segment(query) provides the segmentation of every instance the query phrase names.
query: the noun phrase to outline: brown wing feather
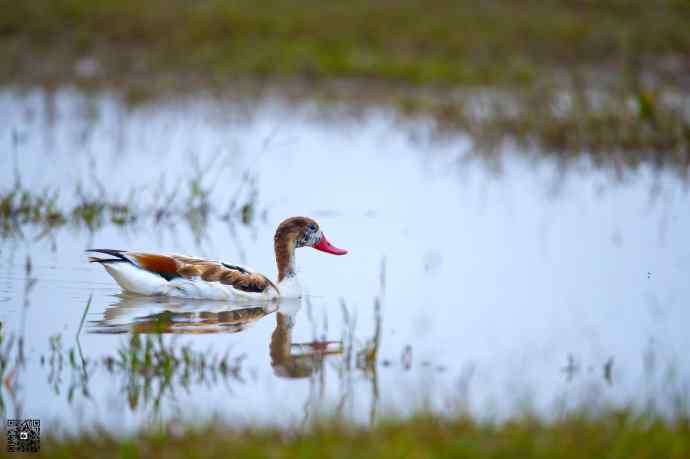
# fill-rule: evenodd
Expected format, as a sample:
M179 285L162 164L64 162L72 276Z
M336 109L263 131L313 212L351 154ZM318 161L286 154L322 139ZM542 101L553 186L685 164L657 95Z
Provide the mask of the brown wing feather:
M165 276L173 274L187 278L198 277L209 282L218 282L246 292L261 293L272 287L278 292L277 287L268 278L261 274L250 272L238 267L223 264L215 261L176 255L164 255L144 253L128 253L127 255L135 261L140 266L145 269Z
M166 273L173 274L178 273L178 265L174 258L164 255L145 253L131 253L131 252L126 255L134 260L141 268L160 274Z

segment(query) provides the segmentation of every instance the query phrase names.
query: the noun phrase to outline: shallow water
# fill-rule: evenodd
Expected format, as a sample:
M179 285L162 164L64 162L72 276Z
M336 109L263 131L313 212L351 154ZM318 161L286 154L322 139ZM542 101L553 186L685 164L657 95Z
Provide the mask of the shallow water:
M67 88L55 91L3 89L0 93L0 178L5 192L19 175L23 186L33 190L60 189L60 204L69 207L78 200L77 183L85 193L103 193L140 207L155 199L163 207L176 187L187 191L190 179L209 164L201 182L213 206L222 211L233 201L248 204L246 218L196 220L192 218L142 219L130 225L64 226L49 232L32 225L0 240L0 318L5 336L24 336L25 364L6 368L2 394L6 417L40 417L46 429L78 429L100 424L117 431L177 418L204 420L216 415L237 423L298 425L321 414L337 413L363 424L387 413L405 414L421 407L444 413L463 408L481 417L506 417L530 409L547 417L577 406L629 405L673 414L690 394L689 331L690 218L687 185L672 169L600 170L583 160L544 159L509 144L486 161L475 154L470 137L436 135L430 120L399 121L393 113L375 108L352 114L345 106L326 110L309 101L297 104L273 96L255 100L199 94L129 108L116 93L83 94ZM314 216L334 244L351 250L347 256L335 257L307 249L298 250L299 275L309 295L300 303L238 305L148 299L122 295L104 270L88 264L82 250L96 246L194 254L250 266L275 278L272 233L281 219L294 215ZM210 355L226 353L237 366L229 375L186 379L176 374L165 388L154 378L150 395L134 397L131 374L108 370L105 362L128 344L131 330L147 333L165 331L164 342ZM381 330L376 364L365 362L361 351L375 335L378 323ZM64 359L60 370L56 350L58 335ZM85 368L88 374L88 392L79 385Z

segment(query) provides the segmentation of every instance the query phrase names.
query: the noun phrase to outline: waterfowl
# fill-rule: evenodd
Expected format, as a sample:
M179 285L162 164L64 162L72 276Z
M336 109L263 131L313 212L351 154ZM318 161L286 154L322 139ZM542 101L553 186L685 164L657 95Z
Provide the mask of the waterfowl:
M295 248L311 247L317 250L336 255L344 255L348 251L333 246L322 232L317 222L307 217L291 217L280 223L274 235L274 247L278 274L277 283L272 282L269 278L248 268L234 264L182 255L107 249L90 249L86 251L99 256L89 256L89 261L101 264L125 292L151 296L165 296L198 299L233 301L242 299L261 300L277 298L299 298L303 293L295 271Z

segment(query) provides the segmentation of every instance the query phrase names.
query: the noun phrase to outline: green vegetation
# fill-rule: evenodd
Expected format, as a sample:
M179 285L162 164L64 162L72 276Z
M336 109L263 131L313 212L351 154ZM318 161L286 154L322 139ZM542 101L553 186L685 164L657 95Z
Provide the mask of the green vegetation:
M0 189L0 238L22 236L22 226L33 225L40 227L44 235L68 224L76 228L84 227L90 231L95 231L107 225L114 225L118 227L128 227L144 223L167 223L172 225L180 221L187 223L196 236L200 237L210 219L217 219L233 225L236 220L248 226L256 219L258 193L254 177L247 171L239 181L236 191L223 208L212 205L211 195L217 179L211 176L216 164L215 159L202 166L195 159L190 177L186 181L177 183L170 190L166 185L163 174L158 181L158 186L150 189L131 189L124 199L106 191L106 187L94 178L96 192L86 192L81 184L77 184L74 193L67 199L62 199L58 190L47 189L38 191L25 188L17 172L13 187L7 190Z
M503 140L518 141L526 150L535 147L536 151L550 155L557 154L564 159L578 160L584 152L596 164L637 167L643 160L658 165L673 165L684 174L690 161L690 119L687 114L690 97L665 90L631 92L626 90L595 91L573 84L557 89L544 88L511 93L460 96L444 100L403 97L400 102L403 111L409 114L431 113L439 123L440 130L459 129L469 133L480 148L478 152L486 158L486 152L495 151Z
M318 77L360 77L429 84L529 82L542 79L545 73L575 65L602 65L616 69L641 67L661 76L682 77L685 72L682 62L690 46L690 6L684 0L658 0L653 2L622 0L602 2L565 0L502 2L431 0L321 2L308 0L285 3L277 0L206 0L191 2L183 0L151 0L144 5L134 0L27 0L20 2L2 0L0 24L7 73L16 75L25 68L40 73L54 59L76 61L79 57L95 55L107 67L105 75L134 72L140 74L157 69L181 69L217 78L272 75ZM60 65L60 72L74 70L72 66ZM39 55L43 69L34 65Z
M42 439L41 452L35 457L74 458L100 457L105 458L138 458L151 457L184 458L246 457L259 458L412 458L468 457L479 458L594 458L599 457L632 459L651 458L683 459L690 457L690 424L687 419L669 423L653 417L635 415L625 412L612 412L603 416L571 415L552 423L546 423L527 417L502 423L483 423L464 417L446 420L422 415L406 420L386 420L369 429L343 425L334 421L325 421L303 432L286 433L275 429L242 429L213 425L188 429L183 434L165 430L142 432L128 438L117 438L102 434L88 434L63 438L51 437Z
M326 100L388 104L406 114L433 114L444 127L469 132L480 147L489 150L503 139L516 139L541 151L593 154L593 162L635 165L643 161L678 166L685 173L690 155L690 129L687 52L690 47L690 3L684 0L619 0L603 2L566 0L495 2L431 0L321 2L306 0L286 3L275 0L152 0L144 6L134 0L27 0L20 2L0 0L0 80L14 84L76 82L83 86L114 86L124 89L129 100L136 103L161 93L178 94L192 87L235 87L243 95L257 88L246 82L269 78L282 85L280 93ZM477 96L478 86L492 90Z

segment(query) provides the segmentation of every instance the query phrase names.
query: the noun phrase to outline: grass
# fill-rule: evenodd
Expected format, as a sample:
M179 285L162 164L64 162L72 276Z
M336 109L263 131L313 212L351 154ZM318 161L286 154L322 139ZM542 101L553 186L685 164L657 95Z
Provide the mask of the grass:
M192 170L186 181L174 184L172 188L166 186L162 175L157 187L150 189L131 189L124 199L109 193L101 182L94 178L95 184L88 193L80 182L70 199L62 199L59 190L48 189L40 190L25 188L17 170L13 186L4 190L0 188L0 238L22 237L22 228L31 224L41 228L43 235L67 225L77 228L85 228L92 232L109 225L120 227L131 227L142 223L157 224L167 223L172 225L180 221L187 223L196 237L201 238L209 219L217 219L232 225L235 220L250 226L257 217L258 193L254 176L247 171L239 181L235 194L225 203L223 208L213 204L212 193L219 177L211 177L213 171L220 172L224 167L214 169L215 159L202 166L194 160Z
M618 0L603 2L567 0L488 2L437 0L318 2L314 0L299 0L286 4L277 0L151 0L144 9L134 0L27 0L20 2L0 0L0 81L16 84L75 82L83 86L122 87L130 102L140 102L160 94L187 92L190 87L223 87L229 84L244 92L246 81L280 81L282 95L299 86L298 94L329 101L383 103L406 115L432 114L442 128L469 132L479 150L490 151L505 140L517 140L528 148L578 158L584 151L595 163L634 166L643 161L677 166L685 176L690 158L690 82L687 62L690 45L690 3L684 0ZM487 93L476 93L478 87L493 89Z
M360 428L331 421L324 421L304 431L289 432L273 429L240 429L216 423L175 432L165 429L142 431L128 437L115 437L102 433L82 434L78 436L57 437L52 435L43 438L40 453L34 457L75 458L97 457L108 458L140 458L151 457L184 458L245 457L258 458L438 458L442 457L505 458L513 457L554 459L607 457L628 459L653 458L684 459L690 457L690 422L685 418L670 423L654 417L621 411L598 416L579 414L569 415L549 424L527 417L502 423L481 422L462 416L445 420L424 414L407 419L387 419L370 428Z
M323 3L315 0L300 0L286 4L277 0L205 0L194 2L179 0L151 0L144 9L136 0L26 0L22 2L0 1L0 28L6 75L19 75L27 64L31 73L39 73L57 58L76 64L81 57L96 56L104 74L143 73L153 70L180 69L218 79L242 76L299 76L311 78L371 78L420 84L469 84L526 83L543 79L545 73L576 64L618 68L641 67L659 77L684 78L683 60L690 48L690 8L684 0L658 0L653 2L622 0L599 2L565 0L496 2L406 0L373 2L362 0ZM89 65L63 65L53 71L90 74ZM38 69L35 65L38 56L44 59Z
M690 95L663 89L650 90L644 89L632 90L614 87L597 90L579 85L575 76L569 84L558 88L540 88L511 92L496 91L489 93L461 94L455 97L438 98L402 97L397 101L401 110L408 115L432 113L440 131L463 131L469 134L477 147L474 152L485 158L489 152L500 150L503 141L517 142L523 150L532 150L548 156L558 156L567 160L577 160L586 155L595 164L636 167L643 162L660 165L671 165L686 176L690 158L690 117L687 109L690 105Z

